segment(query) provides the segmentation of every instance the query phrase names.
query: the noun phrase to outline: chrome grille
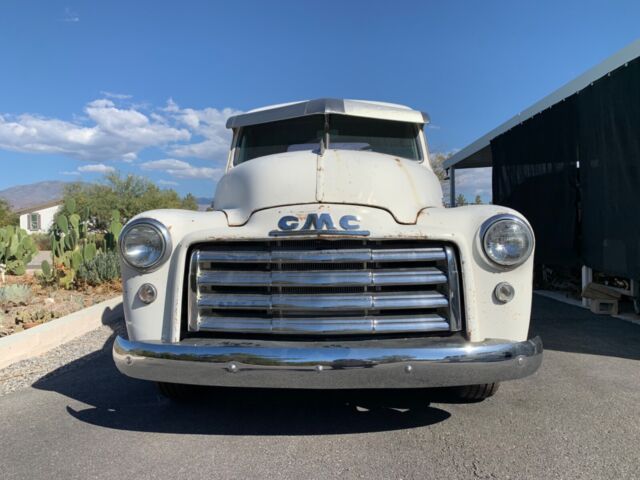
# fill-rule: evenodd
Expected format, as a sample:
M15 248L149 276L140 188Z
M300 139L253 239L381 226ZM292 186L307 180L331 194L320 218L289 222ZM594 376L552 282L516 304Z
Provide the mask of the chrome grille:
M189 277L188 332L218 332L327 335L457 331L461 329L459 283L456 257L452 246L430 245L420 242L341 240L277 240L261 242L216 243L195 248L191 254Z

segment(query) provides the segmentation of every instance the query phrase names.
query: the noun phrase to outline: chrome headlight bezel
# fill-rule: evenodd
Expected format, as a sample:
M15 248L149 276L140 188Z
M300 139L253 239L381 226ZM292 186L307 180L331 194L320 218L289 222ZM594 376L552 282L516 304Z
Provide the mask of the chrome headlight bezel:
M480 240L483 253L492 265L504 270L510 270L518 267L527 261L530 257L534 249L535 243L535 239L533 231L529 225L521 218L515 215L509 214L500 214L492 217L483 222L480 231ZM528 247L517 261L504 263L493 258L489 252L487 241L487 236L491 229L498 224L505 221L515 223L522 226L528 237Z
M123 229L119 238L119 249L121 257L128 266L138 271L147 273L159 269L169 258L172 251L172 245L170 233L164 224L154 219L148 218L139 218L128 223ZM141 225L152 228L158 234L162 244L162 251L156 260L152 263L148 265L142 266L132 263L125 253L125 240L128 234L136 227L142 226Z

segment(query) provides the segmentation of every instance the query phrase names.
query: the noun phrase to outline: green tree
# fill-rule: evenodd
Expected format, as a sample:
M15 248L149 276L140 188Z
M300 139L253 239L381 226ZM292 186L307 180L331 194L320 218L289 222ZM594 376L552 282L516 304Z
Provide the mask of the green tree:
M481 205L479 204L483 204L483 203L482 199L480 195L476 195L474 202L474 204Z
M161 189L151 181L145 178L130 174L122 177L119 173L111 173L106 175L103 183L74 183L67 186L64 193L65 206L72 199L76 206L76 211L80 213L82 220L88 220L94 229L106 231L111 223L112 210L119 210L123 224L137 214L148 210L168 208L197 210L197 203L195 197L189 194L182 199L174 189ZM59 210L59 214L68 214L66 206Z
M0 228L9 225L13 225L17 226L19 221L18 216L13 213L10 206L7 201L0 197Z
M463 206L468 205L468 202L466 198L463 194L458 194L456 197L456 206Z
M190 193L188 193L182 200L182 204L181 208L183 209L190 210L198 210L198 205L196 197Z
M446 180L448 180L448 176L445 169L443 167L443 162L448 159L451 155L451 153L433 152L429 154L429 158L431 166L434 172L442 184Z

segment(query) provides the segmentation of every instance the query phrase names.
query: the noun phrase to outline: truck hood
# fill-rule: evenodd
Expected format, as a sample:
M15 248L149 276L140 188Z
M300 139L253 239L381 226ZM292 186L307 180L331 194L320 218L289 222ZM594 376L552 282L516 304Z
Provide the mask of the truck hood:
M322 156L311 152L291 152L266 156L251 160L233 168L219 181L214 200L214 209L224 211L230 226L244 225L255 211L281 206L316 203L355 204L381 208L390 212L398 223L415 224L419 213L423 208L442 206L442 190L436 175L421 163L378 153L346 150L326 150Z

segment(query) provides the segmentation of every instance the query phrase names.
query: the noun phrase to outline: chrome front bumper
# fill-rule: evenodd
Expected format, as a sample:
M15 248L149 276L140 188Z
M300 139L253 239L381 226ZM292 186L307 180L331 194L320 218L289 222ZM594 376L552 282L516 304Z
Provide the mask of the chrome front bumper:
M113 348L113 356L117 367L123 374L140 379L176 383L217 386L242 387L322 389L359 388L421 388L481 384L521 378L534 373L541 364L543 347L539 336L523 342L511 342L503 340L488 340L472 344L459 337L355 340L330 342L261 340L189 339L176 344L129 341L117 336Z

